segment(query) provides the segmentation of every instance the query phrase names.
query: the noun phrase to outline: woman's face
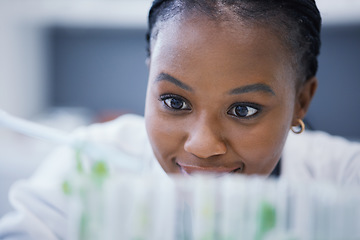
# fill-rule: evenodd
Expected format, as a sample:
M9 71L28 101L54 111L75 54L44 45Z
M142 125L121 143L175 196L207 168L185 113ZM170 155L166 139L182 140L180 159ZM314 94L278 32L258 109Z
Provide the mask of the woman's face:
M289 57L277 38L266 28L248 28L239 24L222 24L210 21L205 17L199 16L184 20L169 20L161 27L152 49L145 113L147 131L155 155L163 169L168 173L176 173L191 174L195 172L212 172L217 174L236 173L269 175L274 168L279 159L291 125L295 117L296 93L294 72Z

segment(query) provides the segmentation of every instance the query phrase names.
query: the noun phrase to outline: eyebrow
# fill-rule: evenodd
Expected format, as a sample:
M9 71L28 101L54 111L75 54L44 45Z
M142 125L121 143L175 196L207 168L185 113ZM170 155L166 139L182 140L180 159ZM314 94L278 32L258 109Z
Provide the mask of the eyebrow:
M183 89L187 91L193 92L194 91L191 87L177 79L166 73L160 73L156 78L155 82L164 81L168 81Z
M275 93L270 86L260 83L256 83L258 84L253 84L240 87L233 89L228 92L229 95L234 95L246 93L251 92L255 92L260 91L268 93L275 96ZM167 81L172 83L181 88L187 91L193 92L194 91L191 87L172 76L166 73L161 72L156 78L155 82L163 81Z
M251 92L256 92L260 91L264 92L269 93L274 96L275 96L275 92L273 91L271 87L265 84L259 83L255 84L253 84L240 87L233 89L228 92L229 95L233 95L246 93Z

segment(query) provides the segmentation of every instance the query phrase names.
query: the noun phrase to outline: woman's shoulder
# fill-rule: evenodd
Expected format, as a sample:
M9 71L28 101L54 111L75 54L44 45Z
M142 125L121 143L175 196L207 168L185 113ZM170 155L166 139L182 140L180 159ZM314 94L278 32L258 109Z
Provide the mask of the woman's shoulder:
M284 148L283 155L284 162L283 164L284 174L288 176L293 175L307 178L324 180L339 183L346 183L355 182L360 183L360 142L355 141L351 141L345 138L338 136L334 136L325 132L319 131L307 131L302 134L298 135L290 133Z
M111 121L106 122L102 123L96 123L86 126L81 127L75 130L73 134L77 137L91 139L95 140L99 140L99 136L102 140L111 139L120 135L130 137L137 133L145 133L145 127L144 118L139 115L129 114L125 114Z
M146 134L144 118L139 115L130 114L126 114L119 117L114 120L103 123L95 123L88 126L81 127L77 129L73 132L74 137L85 140L95 142L100 142L111 145L120 146L123 144L130 145L138 145L147 140L147 134Z
M310 147L309 148L313 147L317 149L322 148L326 148L330 146L340 146L341 148L335 148L331 150L333 150L338 151L342 149L345 150L348 148L357 148L360 146L360 142L358 141L352 141L346 138L340 136L332 135L326 132L320 131L315 131L309 130L307 131L306 131L301 134L294 134L290 131L288 138L288 143L293 144L300 144L298 143L306 144L306 147Z
M97 123L82 127L74 131L73 135L78 139L83 140L94 143L100 143L117 149L133 157L143 159L152 158L152 152L150 144L147 135L145 125L144 117L139 115L131 114L126 114L119 117L114 120L103 123Z

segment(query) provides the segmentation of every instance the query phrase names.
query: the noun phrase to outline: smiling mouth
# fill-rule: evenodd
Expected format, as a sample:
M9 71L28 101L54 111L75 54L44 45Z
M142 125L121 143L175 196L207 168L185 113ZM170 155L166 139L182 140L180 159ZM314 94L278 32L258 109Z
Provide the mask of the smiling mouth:
M190 165L188 165L176 163L176 164L179 168L181 173L186 176L192 175L195 174L200 174L204 173L205 174L209 174L217 176L222 176L227 174L231 174L240 173L244 170L244 164L243 164L239 167L232 168L222 167L205 167Z

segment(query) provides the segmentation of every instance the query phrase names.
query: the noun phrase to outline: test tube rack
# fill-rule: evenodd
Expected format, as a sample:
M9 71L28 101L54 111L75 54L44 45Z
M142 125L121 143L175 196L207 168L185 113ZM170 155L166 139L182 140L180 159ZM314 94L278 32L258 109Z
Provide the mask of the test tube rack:
M117 176L108 177L100 181L88 176L77 176L75 191L70 195L71 208L69 226L69 239L78 240L87 240L98 239L113 240L117 239L156 240L164 239L169 240L233 240L237 239L256 240L343 240L360 239L360 192L358 187L343 187L323 182L288 181L284 179L275 179L256 176L251 177L232 175L218 178L208 175L199 175L191 177L172 176L166 177L147 175L122 174Z

